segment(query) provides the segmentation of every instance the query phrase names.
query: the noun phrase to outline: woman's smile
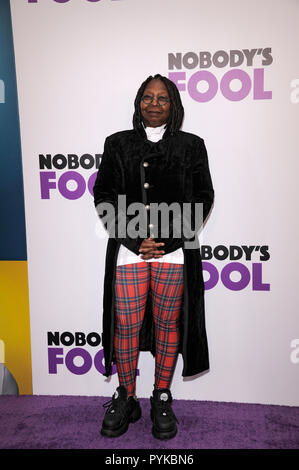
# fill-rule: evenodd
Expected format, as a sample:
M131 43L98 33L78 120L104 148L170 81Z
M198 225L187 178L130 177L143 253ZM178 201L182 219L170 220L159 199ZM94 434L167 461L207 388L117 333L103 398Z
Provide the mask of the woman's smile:
M159 97L166 97L169 101L169 96L168 91L166 87L162 81L158 79L154 79L149 82L144 92L144 96L148 96L154 98L151 104L145 104L142 100L140 105L141 107L141 112L145 126L148 127L158 127L166 123L170 115L170 102L166 102L166 103L162 105L158 103Z

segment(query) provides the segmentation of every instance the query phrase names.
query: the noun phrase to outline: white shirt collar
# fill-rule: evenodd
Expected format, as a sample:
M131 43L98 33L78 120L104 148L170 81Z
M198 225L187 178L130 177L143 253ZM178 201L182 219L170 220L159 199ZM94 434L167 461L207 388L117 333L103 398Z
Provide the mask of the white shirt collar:
M157 141L157 138L159 141L162 137L164 133L166 128L166 124L164 124L158 127L145 127L146 134L148 139L152 141L151 137L153 137L153 140Z

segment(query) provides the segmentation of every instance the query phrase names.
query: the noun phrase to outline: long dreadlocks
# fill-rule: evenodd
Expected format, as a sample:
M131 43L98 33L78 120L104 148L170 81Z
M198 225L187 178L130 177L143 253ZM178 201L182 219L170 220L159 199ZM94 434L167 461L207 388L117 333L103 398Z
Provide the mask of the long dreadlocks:
M135 110L133 117L133 125L134 129L138 129L142 128L142 117L140 107L141 99L144 93L144 91L149 82L154 79L158 79L162 81L167 88L170 99L170 114L169 118L167 122L167 129L168 127L171 133L178 131L181 127L184 115L184 109L181 100L179 92L175 84L170 80L166 77L157 74L153 76L150 76L143 82L138 91L134 102Z

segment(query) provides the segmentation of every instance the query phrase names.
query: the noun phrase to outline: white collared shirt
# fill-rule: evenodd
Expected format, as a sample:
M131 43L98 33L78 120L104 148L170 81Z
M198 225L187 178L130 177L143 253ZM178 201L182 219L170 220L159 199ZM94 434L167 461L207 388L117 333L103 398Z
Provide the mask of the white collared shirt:
M164 133L166 129L166 125L164 124L158 127L145 127L145 131L147 135L147 139L153 142L157 142L162 139Z
M163 262L180 264L184 264L184 256L182 248L180 248L171 253L163 255L162 258L153 258L149 260L143 260L140 256L134 253L121 244L118 254L117 262L117 266L141 262L158 262L163 263ZM147 139L153 142L157 142L162 139L164 133L166 128L166 124L162 124L164 125L154 128L150 127L144 127L147 135ZM163 249L163 247L160 248Z

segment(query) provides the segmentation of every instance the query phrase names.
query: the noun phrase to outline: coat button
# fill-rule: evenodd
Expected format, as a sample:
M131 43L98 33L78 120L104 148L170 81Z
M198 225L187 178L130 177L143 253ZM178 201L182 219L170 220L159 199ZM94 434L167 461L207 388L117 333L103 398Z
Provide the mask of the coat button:
M150 209L150 205L146 205L145 207L147 211L148 210Z
M149 187L149 183L144 183L144 188L148 189Z
M146 167L150 166L149 165L149 163L145 161L144 163L143 161L143 166Z
M149 224L148 226L151 230L154 226L154 224Z

